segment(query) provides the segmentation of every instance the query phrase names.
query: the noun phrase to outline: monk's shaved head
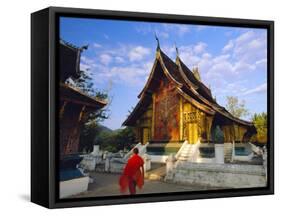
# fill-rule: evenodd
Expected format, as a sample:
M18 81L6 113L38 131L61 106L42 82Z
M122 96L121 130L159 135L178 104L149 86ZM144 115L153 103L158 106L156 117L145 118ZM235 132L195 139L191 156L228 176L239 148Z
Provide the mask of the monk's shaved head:
M139 152L138 148L134 148L133 151L135 154L138 154Z

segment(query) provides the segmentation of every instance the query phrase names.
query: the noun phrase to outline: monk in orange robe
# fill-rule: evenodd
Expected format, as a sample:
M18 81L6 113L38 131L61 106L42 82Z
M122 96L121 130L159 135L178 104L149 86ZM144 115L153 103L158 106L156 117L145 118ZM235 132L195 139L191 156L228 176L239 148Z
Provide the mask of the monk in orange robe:
M141 189L144 183L144 167L143 169L144 162L142 158L138 155L139 151L137 147L133 149L134 154L133 155L128 161L125 167L122 175L119 180L120 190L124 194L127 190L128 187L131 195L136 194L136 186Z

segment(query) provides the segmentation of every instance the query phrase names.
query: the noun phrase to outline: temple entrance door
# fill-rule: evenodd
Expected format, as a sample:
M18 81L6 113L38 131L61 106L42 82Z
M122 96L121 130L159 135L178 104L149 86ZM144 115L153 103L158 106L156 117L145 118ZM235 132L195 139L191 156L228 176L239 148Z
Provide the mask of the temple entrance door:
M149 129L147 128L143 128L142 131L142 144L146 144L149 140Z
M192 144L193 144L197 143L198 139L198 124L196 123L189 123L188 126L188 142Z

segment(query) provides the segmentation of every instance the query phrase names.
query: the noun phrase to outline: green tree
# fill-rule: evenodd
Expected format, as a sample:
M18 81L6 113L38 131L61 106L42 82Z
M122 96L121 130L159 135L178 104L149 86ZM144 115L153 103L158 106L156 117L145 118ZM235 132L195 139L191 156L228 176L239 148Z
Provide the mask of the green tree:
M248 110L245 106L245 100L239 101L238 97L231 96L227 96L226 98L227 100L226 109L234 116L238 118L243 117L247 117L249 115L249 111Z
M128 149L128 150L132 148L134 146L132 146L135 142L136 139L135 134L132 128L130 127L126 127L121 129L120 129L116 131L115 138L115 145L116 145L118 150Z
M109 108L108 110L110 99L109 101L109 96L107 92L99 90L94 88L94 84L90 76L89 75L89 71L87 70L85 71L80 71L80 76L78 79L74 80L73 81L72 85L78 88L83 92L90 96L95 98L99 100L108 101L108 102L107 106L94 112L91 112L88 116L88 121L86 122L89 122L95 125L97 123L109 118Z
M117 152L117 151L126 149L128 150L132 148L135 143L136 138L133 130L131 127L127 127L119 129L113 131L103 126L98 124L99 125L94 126L87 124L85 127L83 135L81 135L80 142L80 147L81 147L80 151L85 150L88 152L92 152L93 145L99 145L101 150L104 150L112 152Z
M257 143L263 143L263 144L267 142L267 113L263 112L259 114L255 113L252 117L252 120L254 124L257 131L256 137L255 138Z

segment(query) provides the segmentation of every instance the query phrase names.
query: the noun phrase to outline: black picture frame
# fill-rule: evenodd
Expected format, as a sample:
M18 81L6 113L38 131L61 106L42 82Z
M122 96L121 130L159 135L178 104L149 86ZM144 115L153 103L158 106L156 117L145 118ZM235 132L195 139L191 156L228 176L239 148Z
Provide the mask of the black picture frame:
M31 15L31 201L48 208L57 208L87 206L121 204L183 200L230 197L274 194L274 21L239 19L210 17L179 15L147 13L101 10L70 8L54 7L50 7L36 12ZM268 138L269 142L268 149L268 182L266 187L262 188L229 189L213 191L179 192L164 194L151 194L131 196L66 199L58 199L58 148L56 144L58 141L58 112L57 108L58 100L58 55L57 55L59 36L58 18L61 16L110 19L175 23L241 27L263 28L267 29L267 49L268 57L267 66L268 78L267 82L268 88L267 94L268 102L267 106L268 114Z

